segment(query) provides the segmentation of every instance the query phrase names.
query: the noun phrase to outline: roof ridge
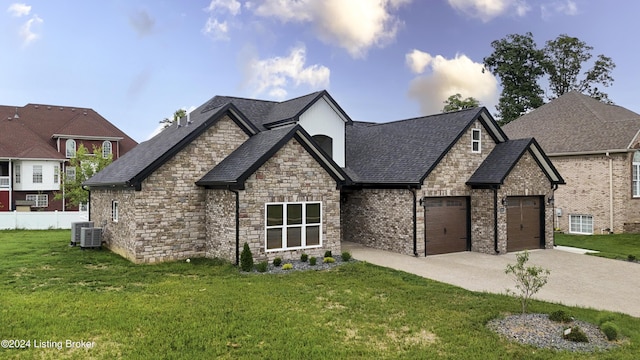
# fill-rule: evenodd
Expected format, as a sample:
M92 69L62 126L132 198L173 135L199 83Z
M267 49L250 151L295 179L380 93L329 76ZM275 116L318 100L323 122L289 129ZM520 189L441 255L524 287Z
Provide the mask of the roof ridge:
M402 122L405 122L425 119L435 117L469 111L474 110L479 110L484 107L476 107L454 111L449 112L445 112L416 117L404 119L396 120L380 123L371 123L371 126L367 127L372 127L380 125L395 124ZM359 122L364 122L363 120Z

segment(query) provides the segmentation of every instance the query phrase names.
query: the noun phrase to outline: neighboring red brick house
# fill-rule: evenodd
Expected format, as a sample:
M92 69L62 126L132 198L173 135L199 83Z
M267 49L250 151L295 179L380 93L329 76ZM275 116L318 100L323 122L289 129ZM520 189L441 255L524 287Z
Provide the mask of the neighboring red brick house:
M215 257L237 262L240 248L246 241L256 260L293 259L304 253L320 257L328 250L339 253L343 240L417 256L468 250L493 254L529 248L548 248L553 246L553 209L550 204L555 188L564 181L534 139L510 141L484 107L381 124L353 122L325 90L283 102L278 102L217 96L200 106L177 124L138 146L87 181L91 196L90 219L104 231L104 241L110 249L135 262L155 262L195 257Z
M61 200L54 200L55 193L64 191L61 174L65 173L72 175L75 169L68 167L68 159L74 157L77 149L82 144L91 151L94 147L103 147L104 156L112 155L115 160L138 144L135 141L92 109L35 104L29 104L23 107L7 106L0 106L0 211L10 211L16 209L16 204L25 206L31 210L68 210Z

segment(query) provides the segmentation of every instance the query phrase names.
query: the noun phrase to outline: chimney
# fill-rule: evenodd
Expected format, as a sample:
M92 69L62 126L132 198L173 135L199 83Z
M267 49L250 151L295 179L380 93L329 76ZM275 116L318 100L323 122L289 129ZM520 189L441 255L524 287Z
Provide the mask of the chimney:
M17 119L16 120L20 118L18 114L18 109L16 106L15 111L15 115L14 113L13 119Z

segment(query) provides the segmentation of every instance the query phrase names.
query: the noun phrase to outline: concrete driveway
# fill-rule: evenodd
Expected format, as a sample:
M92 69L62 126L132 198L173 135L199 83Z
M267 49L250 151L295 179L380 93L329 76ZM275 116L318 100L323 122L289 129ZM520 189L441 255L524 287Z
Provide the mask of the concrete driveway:
M548 282L533 298L568 305L625 313L640 318L640 264L573 253L554 249L552 250L530 250L529 266L540 266L551 271ZM506 289L514 289L514 280L504 273L507 264L516 264L516 254L490 255L471 252L465 252L430 256L418 258L386 251L369 248L356 243L342 242L343 251L349 251L355 259L407 272L474 291L485 291L491 293L504 294Z

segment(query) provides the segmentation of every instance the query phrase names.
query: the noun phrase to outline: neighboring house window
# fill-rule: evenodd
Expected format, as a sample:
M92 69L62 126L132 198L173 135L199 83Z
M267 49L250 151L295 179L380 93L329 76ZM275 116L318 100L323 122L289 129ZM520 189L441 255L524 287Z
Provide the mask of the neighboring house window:
M42 165L34 165L33 168L33 182L34 184L43 182L43 178Z
M266 204L265 216L266 232L266 251L317 247L321 246L321 224L322 220L321 211L321 202L304 202L302 203L270 203Z
M59 179L60 169L58 165L55 165L54 168L54 183L59 183Z
M118 201L112 201L112 219L114 222L118 222L119 214Z
M28 201L32 201L35 205L33 206L38 207L48 207L48 195L46 194L28 194L25 199Z
M471 144L472 152L475 153L480 153L481 151L481 129L472 129L472 135Z
M66 168L66 177L68 181L74 181L76 178L76 168L72 166Z
M633 157L632 169L633 173L632 183L633 191L632 190L633 197L640 197L640 151L636 151Z
M112 145L110 141L104 141L102 145L102 155L105 159L109 157L112 153Z
M16 164L14 168L15 172L15 182L16 184L20 184L21 182L21 166L18 164Z
M312 136L312 139L317 142L321 149L325 151L329 156L333 157L332 144L333 140L331 137L324 135L314 135L316 136Z
M69 158L75 158L76 154L76 144L75 140L71 139L67 139L69 140L66 140L66 157Z
M570 225L569 232L579 234L593 234L593 217L590 215L570 215L569 218Z

